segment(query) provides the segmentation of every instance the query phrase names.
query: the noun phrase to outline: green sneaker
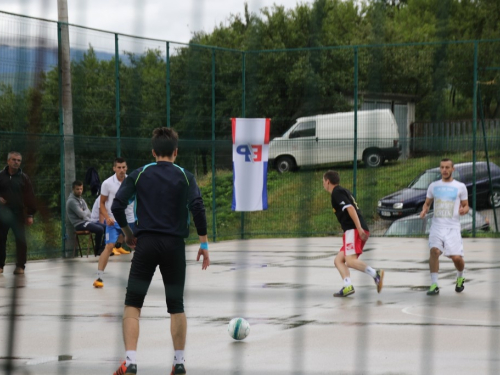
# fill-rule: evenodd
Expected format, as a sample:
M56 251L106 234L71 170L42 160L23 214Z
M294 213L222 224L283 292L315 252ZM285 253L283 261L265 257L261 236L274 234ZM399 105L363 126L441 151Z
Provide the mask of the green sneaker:
M465 278L463 277L458 277L456 283L455 291L458 293L462 292L464 289Z
M347 296L355 293L354 287L351 285L343 287L339 292L333 294L334 297L347 297Z
M437 284L435 283L433 284L432 284L427 292L427 295L435 295L439 294L439 288Z

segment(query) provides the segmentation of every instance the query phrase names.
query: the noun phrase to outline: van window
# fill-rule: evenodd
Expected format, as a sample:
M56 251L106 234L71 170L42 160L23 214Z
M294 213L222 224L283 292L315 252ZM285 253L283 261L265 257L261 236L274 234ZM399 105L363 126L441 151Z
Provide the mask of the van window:
M297 126L292 132L289 137L290 138L298 138L302 137L315 136L316 134L316 121L306 121L298 124Z

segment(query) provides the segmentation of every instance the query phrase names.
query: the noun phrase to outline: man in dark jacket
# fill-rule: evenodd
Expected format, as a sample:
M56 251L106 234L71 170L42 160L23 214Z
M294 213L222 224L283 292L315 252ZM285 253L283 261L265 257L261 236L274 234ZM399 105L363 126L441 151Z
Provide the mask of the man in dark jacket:
M0 273L3 273L6 257L6 246L8 231L13 228L16 240L16 267L13 274L24 274L24 271L27 258L27 248L25 230L25 225L31 226L33 223L33 217L36 211L35 198L31 181L27 175L23 173L20 167L22 160L22 155L18 152L13 151L8 153L7 166L0 173L0 204L11 212L12 216L12 221L0 221Z

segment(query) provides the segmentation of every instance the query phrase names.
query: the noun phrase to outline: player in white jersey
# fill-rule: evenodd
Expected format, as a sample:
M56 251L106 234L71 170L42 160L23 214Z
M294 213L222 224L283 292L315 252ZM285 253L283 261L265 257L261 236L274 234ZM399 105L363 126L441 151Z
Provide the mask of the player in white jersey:
M439 294L438 280L439 262L439 256L442 254L452 259L457 270L457 279L455 287L455 291L459 293L464 290L464 269L465 265L464 260L463 244L461 234L461 227L459 217L468 213L469 209L468 200L468 194L466 186L462 183L453 179L452 174L454 170L454 163L449 159L445 158L440 161L440 170L442 179L434 182L429 185L425 202L420 217L424 218L429 209L430 205L434 202L434 214L429 235L429 243L430 253L429 264L431 279L431 285L426 295L435 295Z
M111 206L118 190L126 177L127 166L126 161L122 158L116 158L113 167L114 174L103 182L101 186L101 190L99 212L104 217L106 226L106 237L105 239L106 245L99 258L97 274L97 278L93 284L94 288L101 288L104 286L103 281L103 274L108 261L111 254L118 255L131 253L119 247L115 247L120 234L124 234L116 221L111 211ZM125 212L127 216L127 220L133 231L135 222L134 211L134 204L132 201L128 206Z

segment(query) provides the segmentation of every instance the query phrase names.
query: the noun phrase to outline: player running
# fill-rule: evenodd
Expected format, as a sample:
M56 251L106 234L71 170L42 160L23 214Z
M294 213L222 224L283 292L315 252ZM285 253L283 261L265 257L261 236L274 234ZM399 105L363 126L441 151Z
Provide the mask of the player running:
M457 270L457 278L455 287L455 291L459 293L463 291L465 282L464 273L464 269L465 265L463 257L464 255L459 216L467 214L469 210L468 199L468 194L466 186L462 183L453 179L454 164L449 158L443 158L440 163L441 180L431 183L428 188L426 199L419 217L424 218L434 200L434 214L429 235L429 243L430 253L429 264L431 280L431 285L426 295L435 295L439 294L438 280L439 264L439 256L444 253L445 256L451 258Z
M333 210L344 232L343 239L343 245L336 257L334 263L344 281L344 286L338 293L334 293L334 297L344 297L356 293L351 281L349 268L353 268L368 274L373 278L379 294L383 286L384 271L374 269L358 259L369 236L368 227L360 212L357 204L350 191L340 186L340 177L337 171L327 171L323 177L323 188L331 194L331 202Z

